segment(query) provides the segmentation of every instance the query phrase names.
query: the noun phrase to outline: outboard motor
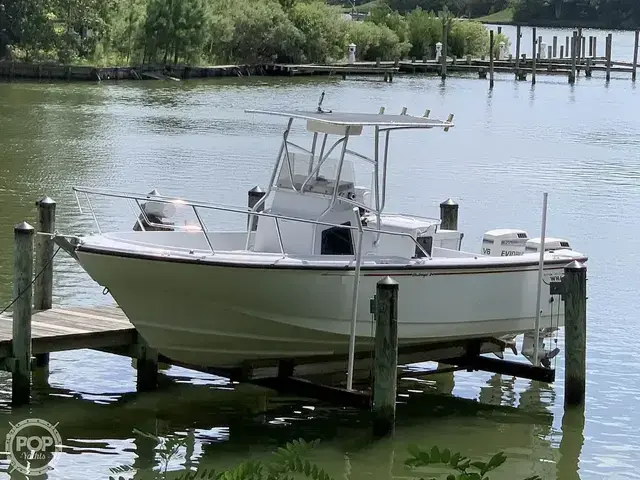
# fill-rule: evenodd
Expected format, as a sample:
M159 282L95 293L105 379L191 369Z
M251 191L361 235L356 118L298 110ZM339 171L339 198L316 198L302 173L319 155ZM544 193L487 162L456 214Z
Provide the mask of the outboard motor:
M168 222L167 219L173 216L175 212L175 207L171 204L160 202L149 201L142 204L141 207L144 213L139 215L139 220L134 224L133 229L135 231L142 231L141 224L143 225L145 231L174 231L174 222ZM155 189L147 194L155 197L161 196L157 189Z
M545 252L551 251L562 250L571 250L570 242L564 239L549 237L545 237ZM541 243L541 237L529 239L526 243L525 253L532 253L540 251Z
M526 231L517 229L494 229L486 232L483 237L482 244L482 254L490 256L518 256L525 254L525 248L528 236Z

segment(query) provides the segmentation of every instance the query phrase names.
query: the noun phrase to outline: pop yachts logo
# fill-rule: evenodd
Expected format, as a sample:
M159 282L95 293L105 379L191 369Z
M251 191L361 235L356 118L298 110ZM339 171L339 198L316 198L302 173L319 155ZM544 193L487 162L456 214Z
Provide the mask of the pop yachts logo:
M62 449L62 439L56 428L58 424L53 425L45 420L32 418L23 420L14 425L10 423L12 428L6 436L5 449L11 464L10 472L16 470L25 475L35 476L41 475L51 468L57 460Z

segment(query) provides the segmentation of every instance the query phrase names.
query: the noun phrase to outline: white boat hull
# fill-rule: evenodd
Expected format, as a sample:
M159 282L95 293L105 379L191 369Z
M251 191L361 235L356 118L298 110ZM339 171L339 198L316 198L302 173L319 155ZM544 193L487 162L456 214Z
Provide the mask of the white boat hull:
M81 266L100 284L105 286L146 341L164 355L176 361L199 366L239 366L244 360L285 358L347 353L350 327L354 269L247 264L226 265L173 258L140 256L81 249L76 252ZM374 332L369 300L374 296L377 281L389 275L399 282L398 331L400 344L419 344L459 338L492 337L525 332L534 328L538 269L534 262L484 262L476 266L453 265L450 259L433 260L429 267L414 268L383 266L362 269L358 308L356 349L370 349ZM563 309L559 296L550 304L549 279L562 275L564 266L570 259L545 262L540 328L563 326Z

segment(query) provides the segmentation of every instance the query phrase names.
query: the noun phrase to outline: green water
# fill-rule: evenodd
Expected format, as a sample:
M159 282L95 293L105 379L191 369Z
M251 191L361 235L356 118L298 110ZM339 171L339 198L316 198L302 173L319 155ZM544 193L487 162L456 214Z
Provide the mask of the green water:
M96 230L90 215L79 213L70 186L87 185L175 194L223 203L245 204L247 188L267 183L283 124L243 113L243 108L314 108L320 91L326 91L326 108L375 111L383 105L392 113L407 105L410 113L421 114L428 107L437 118L455 113L456 127L447 133L409 134L396 141L396 159L389 177L389 210L437 216L439 202L451 196L460 203L460 222L466 248L479 250L482 232L496 227L521 227L538 236L542 191L549 191L549 234L569 238L575 249L589 254L588 375L586 412L563 413L562 353L556 358L559 380L554 386L482 372L461 372L417 379L405 371L399 389L398 425L393 439L371 442L366 414L305 399L280 396L257 387L233 385L224 379L176 368L163 371L160 391L135 395L135 372L129 359L91 351L52 353L50 381L37 387L33 406L12 410L9 404L11 385L8 374L0 374L0 439L19 420L35 416L57 424L65 449L47 478L108 478L110 468L126 465L136 468L135 478L146 478L165 465L153 442L133 431L151 432L165 438L184 436L187 445L168 463L169 470L194 465L227 468L251 456L266 456L274 447L294 438L322 439L313 458L337 478L390 478L426 476L403 467L408 444L440 445L483 459L502 449L509 458L491 479L519 479L536 473L545 479L637 478L640 368L636 362L640 276L637 269L640 202L638 91L627 78L614 79L607 87L599 76L570 88L564 78L540 77L535 88L500 76L492 93L485 82L470 78L450 78L444 86L437 78L398 77L392 84L369 80L247 78L213 82L92 84L0 83L0 305L10 302L12 226L35 217L34 201L46 194L58 201L58 229L68 234ZM102 304L111 301L65 254L55 258L54 304ZM131 228L133 217L125 205L96 204L102 228Z

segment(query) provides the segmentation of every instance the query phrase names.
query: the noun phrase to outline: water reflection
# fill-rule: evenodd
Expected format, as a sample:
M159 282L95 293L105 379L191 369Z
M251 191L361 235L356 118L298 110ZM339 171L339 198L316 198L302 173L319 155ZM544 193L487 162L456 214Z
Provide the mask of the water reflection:
M566 408L562 420L562 438L559 448L560 457L557 464L557 478L564 480L580 480L579 467L579 461L584 441L585 411L584 407Z

